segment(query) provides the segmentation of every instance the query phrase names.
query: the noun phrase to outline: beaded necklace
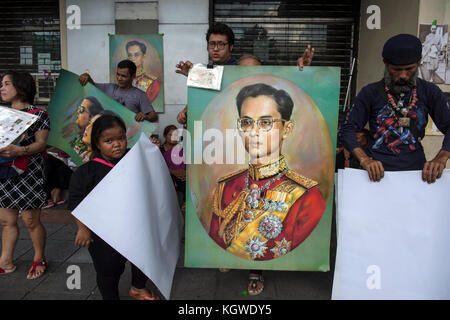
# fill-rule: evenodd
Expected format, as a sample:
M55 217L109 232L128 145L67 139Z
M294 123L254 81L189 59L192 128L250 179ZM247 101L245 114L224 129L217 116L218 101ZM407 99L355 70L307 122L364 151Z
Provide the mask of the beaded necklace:
M410 118L415 119L417 116L415 110L418 99L417 94L417 86L418 85L414 84L411 97L410 102L408 107L404 107L402 99L400 100L398 106L387 85L385 83L385 91L387 95L388 101L390 105L394 112L399 112L404 117L397 118L400 132L401 133L403 132L403 128L410 128Z
M398 112L402 112L401 108L403 108L403 102L399 107L396 102L394 98L390 92L390 90L386 84L385 86L385 91L387 95L388 101L393 109ZM418 101L417 92L417 86L418 85L414 84L411 98L410 99L410 104L408 107L409 110L412 111L415 109L417 101Z

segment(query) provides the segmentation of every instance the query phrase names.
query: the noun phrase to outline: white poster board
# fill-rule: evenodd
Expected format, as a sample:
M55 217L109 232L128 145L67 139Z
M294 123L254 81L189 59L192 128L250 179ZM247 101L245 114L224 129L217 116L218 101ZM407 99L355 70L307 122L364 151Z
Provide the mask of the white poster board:
M166 164L158 147L151 143L143 133L139 140L126 155L81 203L72 213L79 220L136 266L151 279L165 297L169 300L173 277L179 255L182 226L182 219L175 190Z
M421 171L397 172L386 172L380 183L371 182L366 171L353 169L339 170L337 182L337 222L338 242L332 299L450 299L450 252L449 248L450 238L450 198L448 194L450 187L450 171L446 170L442 178L432 185L422 181Z

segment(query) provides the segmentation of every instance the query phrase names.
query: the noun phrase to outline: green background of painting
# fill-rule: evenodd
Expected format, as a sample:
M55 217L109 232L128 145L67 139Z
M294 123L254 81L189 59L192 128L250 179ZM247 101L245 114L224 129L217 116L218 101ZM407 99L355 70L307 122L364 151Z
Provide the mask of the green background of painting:
M164 71L163 52L163 34L153 34L145 35L141 34L137 35L131 35L128 34L124 35L109 35L109 53L110 75L110 82L116 83L115 70L116 70L118 61L116 62L113 57L117 48L121 46L124 41L127 41L127 39L136 38L141 38L145 40L151 44L154 48L159 56L161 62L162 72ZM160 113L164 112L164 77L160 78L162 79L158 79L161 85L161 88L159 94L156 99L152 103L153 108L156 112Z
M332 189L325 211L319 223L307 239L287 255L267 261L253 261L240 258L228 252L217 245L206 232L198 217L190 195L189 185L187 182L186 201L186 226L185 263L186 267L211 268L219 268L277 270L329 271L329 257L333 203L334 199L334 193ZM297 67L251 66L225 66L221 89L225 88L233 82L241 78L257 74L271 74L285 78L298 86L310 96L320 111L327 125L331 138L332 146L336 146L340 87L340 68L332 67L305 67L301 73ZM219 91L194 88L188 88L188 131L193 133L194 121L201 119L203 112ZM333 160L335 156L335 148L333 148ZM193 153L190 159L194 159Z
M49 115L51 128L48 139L47 144L55 147L69 154L75 164L80 165L83 163L80 156L73 150L69 143L73 136L66 138L63 137L63 128L71 123L75 124L76 116L76 107L75 102L80 98L88 96L93 96L97 98L105 110L111 110L120 116L125 122L127 128L130 128L138 123L134 120L135 114L119 103L105 94L90 83L83 87L79 84L78 75L63 69L62 69L56 85L56 89L47 108ZM128 147L131 148L138 140L140 136L140 132L144 132L149 137L155 129L155 125L146 121L142 122L141 130L128 140Z

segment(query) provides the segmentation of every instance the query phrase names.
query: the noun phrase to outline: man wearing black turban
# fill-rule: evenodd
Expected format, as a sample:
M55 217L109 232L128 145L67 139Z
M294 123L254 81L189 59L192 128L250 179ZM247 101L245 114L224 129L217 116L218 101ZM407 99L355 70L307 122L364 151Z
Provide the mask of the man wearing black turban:
M345 122L340 129L339 136L345 148L353 152L360 162L361 166L367 171L372 182L382 180L385 171L422 170L422 179L431 184L441 177L443 170L450 155L450 106L446 97L437 86L427 81L418 78L418 69L422 53L422 46L420 41L416 36L405 34L400 34L391 38L385 43L382 54L385 65L384 77L381 81L370 84L363 88L357 96ZM441 151L430 161L426 161L421 141L425 134L425 130L428 120L429 114L437 127L445 136ZM370 130L369 141L365 150L359 147L355 133L363 129L368 121Z

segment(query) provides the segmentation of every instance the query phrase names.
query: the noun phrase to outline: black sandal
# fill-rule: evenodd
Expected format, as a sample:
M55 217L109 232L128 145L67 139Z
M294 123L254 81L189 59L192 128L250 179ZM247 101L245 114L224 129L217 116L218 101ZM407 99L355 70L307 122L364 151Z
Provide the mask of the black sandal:
M248 291L249 295L255 296L260 294L263 292L264 288L264 279L262 275L250 275L249 278L250 282L248 287ZM262 285L261 289L258 292L258 283L259 281Z

